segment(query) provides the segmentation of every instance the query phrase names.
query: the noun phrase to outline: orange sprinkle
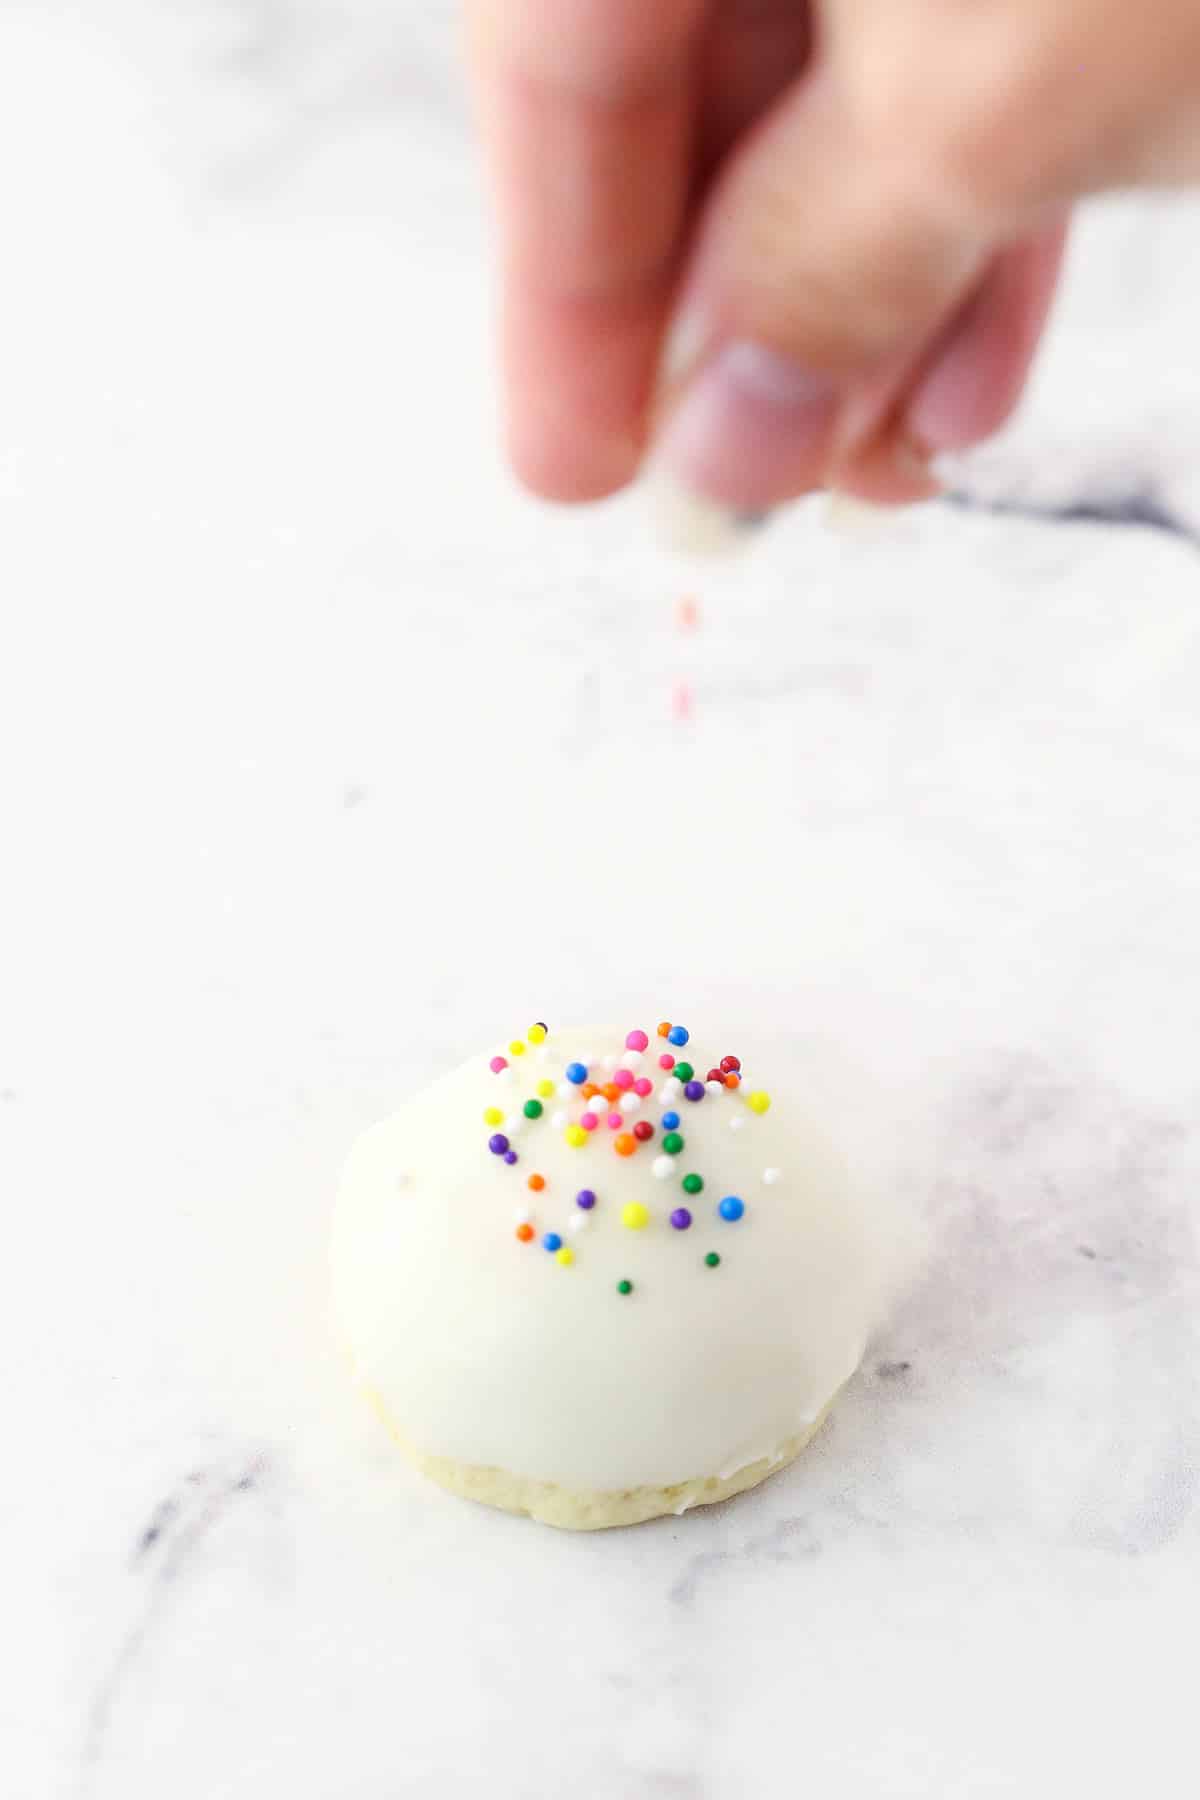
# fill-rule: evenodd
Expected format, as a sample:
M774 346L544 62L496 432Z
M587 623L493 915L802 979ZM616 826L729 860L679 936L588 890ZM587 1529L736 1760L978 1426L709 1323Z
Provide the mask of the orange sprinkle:
M599 1087L594 1083L589 1081L584 1083L580 1091L581 1097L585 1100L591 1099L601 1091Z
M528 1177L527 1184L530 1189L534 1191L540 1191L544 1189L546 1185L544 1176L539 1173L533 1173Z
M657 1030L657 1035L662 1038L666 1038L672 1028L671 1022L666 1021L658 1023Z
M735 1089L740 1086L740 1077L737 1073L729 1072L723 1078L726 1089Z
M519 1241L528 1242L534 1237L534 1228L528 1223L522 1223L516 1227L515 1235Z
M621 1095L621 1089L614 1083L611 1082L604 1085L602 1091L605 1097L610 1103L614 1103L618 1101Z
M634 1153L637 1147L637 1139L629 1133L619 1133L614 1140L614 1147L618 1154L626 1157Z

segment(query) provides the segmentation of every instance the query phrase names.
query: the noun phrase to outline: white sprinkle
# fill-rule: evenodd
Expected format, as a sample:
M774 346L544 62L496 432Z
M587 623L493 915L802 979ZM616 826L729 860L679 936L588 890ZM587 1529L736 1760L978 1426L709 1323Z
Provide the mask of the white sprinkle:
M578 1061L586 1067L590 1069L597 1059L591 1051L579 1053L577 1057L573 1059Z
M763 1171L762 1178L765 1185L774 1185L780 1181L782 1172L777 1168L768 1168Z
M677 1099L682 1093L683 1085L678 1078L672 1076L667 1078L662 1084L659 1091L660 1097L665 1100Z
M516 1210L514 1216L514 1222L519 1225L532 1222L532 1212L526 1207L521 1207Z
M743 1115L739 1114L731 1118L729 1122L730 1129L734 1131L739 1131L744 1127L745 1119Z
M671 1156L663 1155L655 1159L652 1165L652 1171L655 1177L661 1180L670 1178L675 1172L675 1160Z
M556 1089L556 1094L559 1099L570 1099L578 1096L578 1091L575 1085L565 1080L559 1083Z
M551 1051L549 1044L543 1043L537 1049L536 1054L538 1061L545 1063L550 1059Z
M527 1122L522 1113L505 1117L501 1129L511 1137L517 1135L525 1128Z
M555 1128L561 1128L565 1127L568 1121L568 1115L566 1111L560 1109L553 1114L551 1118L551 1125Z
M633 1113L641 1107L641 1097L632 1092L625 1092L619 1102L619 1110L624 1113Z
M711 1096L716 1096L721 1094L726 1091L723 1083L715 1081L706 1082L706 1092Z
M631 1049L625 1052L621 1059L622 1064L625 1068L635 1071L641 1068L644 1060L644 1053Z
M586 1230L590 1222L590 1214L586 1211L577 1209L567 1221L566 1230L573 1235L577 1235Z
M614 1069L618 1066L618 1058L615 1053L605 1054L602 1060L602 1066L606 1071L610 1071Z

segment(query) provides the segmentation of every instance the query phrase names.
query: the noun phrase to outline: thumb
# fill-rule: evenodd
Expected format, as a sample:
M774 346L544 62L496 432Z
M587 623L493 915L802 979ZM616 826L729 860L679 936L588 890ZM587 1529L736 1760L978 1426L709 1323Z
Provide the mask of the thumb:
M1070 118L1050 103L1073 53L1067 40L1046 49L1014 35L1007 59L987 46L953 40L953 20L994 12L942 8L945 32L918 33L918 47L881 40L876 9L849 8L873 33L867 54L826 56L735 152L705 203L667 346L657 422L657 460L685 489L755 512L830 481L878 499L915 498L935 490L912 444L936 451L939 431L958 448L996 428L1018 396L1054 286L1061 210L1074 195L1121 175L1106 158L1114 139L1091 129L1105 114L1108 70L1092 55L1092 94L1073 92ZM1112 85L1128 96L1128 62L1112 69ZM903 428L911 397L921 429ZM986 394L971 393L975 371L982 370Z

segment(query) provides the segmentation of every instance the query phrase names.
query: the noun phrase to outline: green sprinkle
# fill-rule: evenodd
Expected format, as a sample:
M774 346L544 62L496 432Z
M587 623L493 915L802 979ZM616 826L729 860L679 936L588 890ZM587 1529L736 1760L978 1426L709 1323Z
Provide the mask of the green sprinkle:
M526 1117L532 1120L541 1117L544 1109L541 1101L533 1098L525 1102L523 1110Z
M671 1072L674 1077L685 1083L693 1079L694 1073L694 1067L689 1062L677 1062Z
M673 1131L666 1134L662 1140L662 1150L669 1155L677 1155L684 1148L684 1140L681 1134Z
M721 1259L719 1254L715 1252L709 1252L705 1257L705 1262L708 1267L713 1268L717 1267L720 1263Z
M633 1283L627 1279L622 1279L617 1284L617 1292L623 1295L629 1295L633 1290Z
M684 1191L690 1195L698 1194L703 1189L703 1181L701 1175L694 1173L689 1173L683 1177L682 1184Z

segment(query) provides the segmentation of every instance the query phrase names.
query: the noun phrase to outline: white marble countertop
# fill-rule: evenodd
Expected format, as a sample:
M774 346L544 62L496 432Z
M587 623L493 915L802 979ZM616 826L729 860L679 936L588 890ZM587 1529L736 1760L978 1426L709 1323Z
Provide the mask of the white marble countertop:
M1196 1059L1200 926L1200 520L1196 212L1182 203L1110 207L1084 226L1055 335L1023 420L961 476L971 500L838 536L811 506L770 527L741 564L683 571L647 545L636 501L559 516L514 495L491 451L483 223L445 68L442 8L112 4L0 14L0 191L8 270L0 303L0 811L0 1186L9 1219L0 1315L17 1440L0 1504L10 1664L0 1705L6 1796L146 1800L643 1797L1191 1794L1194 1672L1190 1625L1200 1575ZM810 1454L731 1507L594 1539L563 1536L451 1501L410 1474L350 1400L323 1331L323 1254L332 1185L348 1142L415 1080L525 1018L637 1007L747 1010L839 1039L901 1098L932 1242L927 1266ZM681 639L671 605L690 587L702 627ZM694 683L694 718L671 717L672 681Z

